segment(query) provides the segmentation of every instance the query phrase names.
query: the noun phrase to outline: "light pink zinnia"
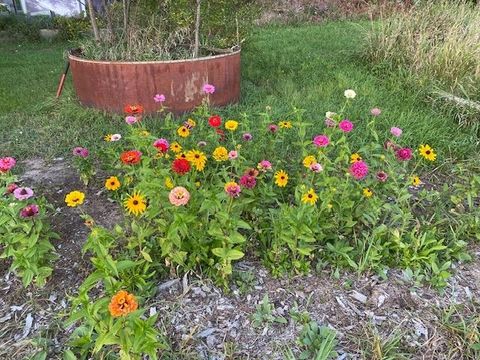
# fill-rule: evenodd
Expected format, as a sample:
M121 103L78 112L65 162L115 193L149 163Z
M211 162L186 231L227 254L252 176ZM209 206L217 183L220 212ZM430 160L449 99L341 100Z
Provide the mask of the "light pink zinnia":
M73 153L76 157L77 156L84 158L88 157L89 153L88 149L81 147L76 147L73 149Z
M310 170L311 170L316 173L323 171L323 168L321 164L317 163L312 163L310 166Z
M27 187L19 187L13 191L13 194L17 200L25 200L32 197L34 194L32 189Z
M157 150L164 153L168 151L169 147L169 143L166 139L162 138L161 138L154 140L153 146L157 148Z
M16 160L12 157L3 157L5 158L0 158L0 172L6 172L12 169L16 164Z
M137 117L133 116L126 116L125 121L127 124L131 125L137 122Z
M376 176L377 180L381 182L385 182L388 178L388 174L383 171L378 171L380 172L377 172Z
M324 135L318 135L313 138L313 144L318 147L325 147L329 144L329 140L328 136Z
M190 193L183 187L175 187L170 191L169 196L169 200L171 204L175 206L179 206L186 205L188 202L190 198Z
M390 132L393 136L398 137L400 137L401 136L403 131L401 131L403 130L397 127L392 127L390 130Z
M23 218L31 218L35 216L39 213L39 208L37 205L33 204L29 205L28 205L22 209L21 208L20 215Z
M243 140L246 141L251 141L253 138L252 134L248 133L244 133L242 137Z
M339 127L343 132L347 133L352 131L354 126L352 122L351 123L348 119L344 119L339 123Z
M229 152L228 156L230 160L234 160L238 158L238 152L234 150L233 150Z
M333 119L327 118L325 120L325 125L328 127L332 128L336 126L336 122Z
M373 108L372 110L371 108L371 112L370 110L372 116L379 116L381 114L381 110L378 108Z
M215 91L215 86L211 84L204 84L203 87L203 92L205 92L207 94L213 94Z
M262 160L257 166L258 169L262 171L264 171L271 170L272 166L271 162L267 160Z
M412 149L408 148L401 148L397 150L396 151L396 156L398 160L403 161L407 161L411 159L413 155L413 153Z
M122 138L121 134L113 134L111 137L111 141L113 142L118 141Z
M163 94L156 94L154 97L155 104L156 103L163 103L166 99L165 95Z
M268 127L269 131L272 133L276 133L278 130L278 126L274 124L270 124Z
M366 163L365 162L360 160L356 162L351 165L349 170L351 175L356 179L358 180L362 180L364 178L368 175L368 167Z
M234 182L229 182L231 183L227 183L225 187L225 192L231 197L239 197L241 192L241 186Z

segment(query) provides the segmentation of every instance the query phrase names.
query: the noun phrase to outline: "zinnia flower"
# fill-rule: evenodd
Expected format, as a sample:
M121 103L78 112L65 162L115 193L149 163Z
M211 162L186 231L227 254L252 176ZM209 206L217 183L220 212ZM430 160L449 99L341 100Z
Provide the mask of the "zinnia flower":
M408 148L401 148L397 150L396 151L396 156L398 160L403 161L407 161L411 159L413 154L412 149Z
M224 147L218 147L214 150L213 154L213 158L218 162L223 161L227 161L228 159L228 150Z
M351 165L349 170L351 175L357 180L361 180L367 176L368 172L368 167L366 163L361 160L356 162Z
M27 187L18 187L20 188L16 188L13 192L13 194L17 200L25 200L33 196L34 194L32 189Z
M278 124L280 128L292 128L292 125L290 121L280 121L279 124Z
M363 159L361 157L358 153L355 153L351 155L350 160L351 163L354 163Z
M142 114L144 109L143 110L143 106L136 104L138 105L129 105L125 106L124 111L127 114L133 115Z
M354 126L352 122L351 122L347 119L345 119L341 121L340 120L339 127L343 132L347 133L352 131Z
M256 178L253 176L252 176L245 174L240 179L240 185L248 189L253 189L256 185Z
M137 310L138 304L133 294L129 294L126 290L121 290L113 296L109 304L108 308L111 316L114 317L118 317L125 316Z
M312 163L310 166L310 170L311 170L316 173L318 173L324 170L323 169L323 168L321 164L317 163Z
M183 150L182 149L181 145L177 142L172 142L174 143L170 144L170 150L174 152L175 153L179 153Z
M123 163L128 165L132 165L136 164L140 162L142 153L140 151L136 150L132 150L128 151L124 151L120 156L120 159Z
M186 205L188 202L190 198L190 193L183 187L179 186L172 189L169 194L169 200L171 204L175 206L179 206Z
M241 188L236 182L230 181L231 182L227 182L224 187L225 192L232 198L239 197L241 192Z
M225 124L225 129L229 130L230 131L235 131L238 127L238 122L234 120L228 120Z
M215 91L215 86L211 84L206 83L206 84L203 85L202 89L204 93L209 94L213 94Z
M190 135L190 131L187 127L183 126L180 126L177 131L178 135L184 138L188 137Z
M392 127L390 130L390 132L393 136L398 137L400 137L402 134L402 129L401 129L397 127Z
M182 175L188 173L190 170L190 164L188 160L180 158L181 159L175 159L172 163L172 170L176 173Z
M264 172L272 169L272 165L271 164L268 160L262 160L262 161L258 163L257 168L262 171Z
M18 185L14 183L10 183L7 187L6 190L6 194L12 194L18 187Z
M192 150L186 153L186 159L195 167L197 171L203 171L207 160L207 158L203 152L196 150Z
M274 124L270 124L268 127L268 130L272 133L276 133L278 130L278 126Z
M122 138L121 134L114 134L112 135L111 136L110 141L114 142L118 141Z
M371 112L370 110L372 116L379 116L381 113L381 109L377 108L373 108L372 110L371 108Z
M20 215L23 218L31 218L35 216L39 213L39 208L37 205L33 204L29 205L28 205L22 209L21 208Z
M243 140L246 141L250 141L254 138L253 137L250 133L244 133L242 137Z
M303 194L301 201L306 204L314 205L318 199L318 195L315 192L313 188L310 188L307 193Z
M324 122L326 126L331 128L336 127L336 122L333 120L329 118L326 118Z
M367 198L369 198L373 196L373 192L372 190L368 188L364 188L363 191L363 196Z
M214 127L215 128L220 126L222 122L221 119L222 118L218 115L214 115L210 117L208 121L210 126Z
M125 117L125 122L130 125L131 125L137 122L138 121L137 117L129 115Z
M388 174L383 171L378 171L380 172L377 172L376 176L377 180L381 182L385 182L388 178Z
M233 150L228 153L228 157L230 160L234 160L238 158L238 152L235 150Z
M161 103L165 102L166 98L164 94L156 94L153 99L154 99L155 103Z
M66 195L65 200L67 206L71 207L75 207L83 204L85 198L85 194L83 192L77 191L72 191Z
M16 160L12 157L3 157L5 158L0 158L0 173L4 173L12 169L16 164Z
M436 157L436 155L433 149L427 144L425 145L421 145L419 149L419 153L426 159L430 161L435 161Z
M328 136L324 135L318 135L313 138L313 144L318 147L324 147L328 146L329 142L329 140Z
M280 187L284 187L287 185L288 181L288 174L283 170L279 170L281 171L277 171L274 176L275 180L275 184Z
M351 89L348 89L344 91L344 96L348 99L354 99L356 97L356 93L355 91Z
M308 156L306 156L303 160L303 164L306 168L310 168L311 165L317 162L314 156L310 155Z
M334 112L327 111L325 114L325 117L328 119L333 119L335 115L338 115Z
M81 147L75 147L73 150L73 155L78 156L84 158L88 157L89 153L88 149Z
M134 194L133 195L129 195L127 199L124 200L124 206L129 213L138 216L142 214L146 211L146 202L143 196L138 193L139 192L134 192Z
M164 153L168 151L169 147L169 142L165 139L161 138L154 141L153 146L157 148L157 150Z
M118 190L120 188L121 184L117 177L116 176L112 176L105 180L105 187L107 190L114 191Z
M187 119L184 123L184 127L185 126L190 129L195 127L196 126L196 122L191 118Z

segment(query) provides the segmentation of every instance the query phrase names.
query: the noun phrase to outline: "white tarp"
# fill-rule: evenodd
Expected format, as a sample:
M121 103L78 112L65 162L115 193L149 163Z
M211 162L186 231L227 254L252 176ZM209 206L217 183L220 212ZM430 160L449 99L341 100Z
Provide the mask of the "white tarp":
M66 16L75 16L81 14L85 10L84 1L80 2L79 0L21 0L23 12L30 15L42 15L40 14L48 15L52 12L57 15Z

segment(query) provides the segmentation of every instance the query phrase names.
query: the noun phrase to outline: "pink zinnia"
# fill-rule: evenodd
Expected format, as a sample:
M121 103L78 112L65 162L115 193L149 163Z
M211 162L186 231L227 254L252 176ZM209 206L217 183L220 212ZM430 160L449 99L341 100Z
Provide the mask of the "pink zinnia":
M367 176L368 172L368 168L367 164L363 161L362 162L361 160L356 162L351 165L349 170L351 175L357 180L361 180Z
M377 172L376 176L377 180L381 182L385 182L388 178L388 174L383 171L378 171L380 172Z
M24 218L30 218L36 216L39 212L39 208L37 205L33 204L29 205L28 205L21 210L20 212L20 216Z
M164 153L168 151L169 147L169 143L166 139L162 138L158 138L160 139L155 140L153 144L153 146L157 148L157 150Z
M400 137L401 136L403 131L401 131L403 130L397 127L392 127L390 130L390 132L393 136L398 137Z
M10 183L7 187L6 190L6 194L12 194L18 187L18 185L14 183Z
M249 133L244 133L242 137L244 141L251 141L253 138L253 136Z
M252 176L245 174L240 179L240 184L244 187L249 189L253 189L256 185L256 178L253 176Z
M125 118L125 122L130 125L131 125L137 122L137 117L133 116L128 116Z
M241 188L237 183L233 182L230 182L225 185L225 192L231 197L239 197L241 192Z
M183 187L175 187L170 191L169 196L169 200L171 204L175 206L179 206L186 205L188 202L190 198L190 193Z
M165 95L163 94L156 94L154 97L155 104L156 103L163 103L166 99Z
M339 123L339 127L343 132L347 133L352 131L354 126L352 122L351 123L348 119L344 119Z
M233 150L229 152L228 156L230 160L234 160L238 158L238 152L234 150Z
M6 172L10 170L16 165L16 161L14 158L10 157L3 157L5 158L0 158L0 172Z
M311 170L316 173L321 172L323 170L323 166L322 168L321 164L317 163L314 163L310 165L310 170Z
M325 120L325 125L328 127L332 128L336 126L336 122L333 119L327 118Z
M88 157L89 153L88 149L81 147L76 147L73 149L73 153L76 157L77 156L84 158Z
M313 144L318 147L325 147L329 144L329 140L328 136L324 135L316 135L313 140Z
M203 92L205 92L207 94L213 94L215 91L215 86L211 84L204 84L203 87Z
M408 148L401 148L397 150L396 151L396 156L398 160L403 161L407 161L411 159L413 155L413 153L412 149Z
M257 166L258 169L264 171L270 170L272 167L271 162L270 162L267 160L262 160Z
M374 116L379 116L381 114L381 110L378 108L375 108L371 109L371 115Z
M32 189L27 187L22 187L15 189L13 192L13 194L17 200L25 200L33 196L34 194Z
M278 130L278 126L274 124L270 124L268 127L269 131L272 133L276 133Z

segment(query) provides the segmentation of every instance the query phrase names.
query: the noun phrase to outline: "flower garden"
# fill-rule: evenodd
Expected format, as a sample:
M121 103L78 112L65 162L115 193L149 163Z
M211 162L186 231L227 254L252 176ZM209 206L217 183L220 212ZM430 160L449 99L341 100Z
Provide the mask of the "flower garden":
M111 228L102 227L83 207L89 197L79 188L65 188L64 206L75 210L90 232L82 250L91 263L91 271L71 298L66 325L72 328L64 358L118 358L123 359L162 358L162 352L169 347L168 336L156 326L161 313L146 315L146 305L162 279L181 277L193 273L210 280L228 294L231 289L236 265L248 258L261 262L274 278L304 276L326 269L335 275L348 270L359 274L374 273L385 279L390 269L402 270L417 283L430 285L441 291L446 287L456 264L471 260L467 242L480 240L478 200L480 177L459 163L452 166L453 180L435 181L428 175L446 159L435 149L435 144L409 143L404 135L416 130L396 127L386 128L380 119L385 115L380 108L361 109L361 118L351 118L352 109L358 109L355 90L344 90L344 105L338 109L323 109L324 116L308 119L302 109L294 108L288 118L276 118L268 105L261 114L240 114L234 119L221 117L210 105L209 96L216 91L214 84L203 84L204 102L183 122L179 122L164 105L165 95L151 94L162 122L160 131L152 132L146 127L142 104L126 104L124 120L115 134L98 134L105 140L100 148L88 149L79 144L73 150L73 159L80 178L86 186L100 173L108 197L124 211L123 220ZM0 241L3 248L2 258L11 259L11 269L26 285L44 286L52 272L55 259L52 242L57 235L48 227L53 209L42 196L15 177L15 158L0 158L0 185L5 190L0 200ZM368 136L359 139L356 130L359 123L367 124Z

